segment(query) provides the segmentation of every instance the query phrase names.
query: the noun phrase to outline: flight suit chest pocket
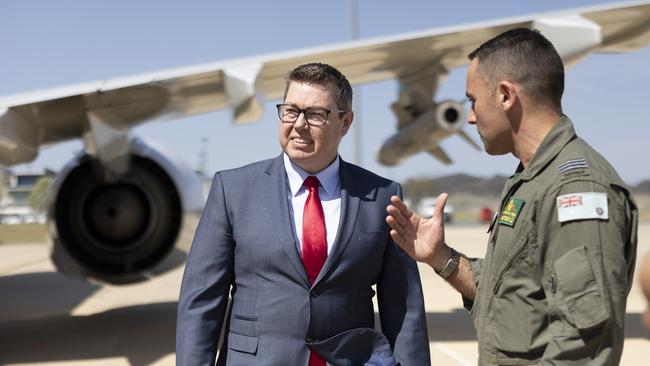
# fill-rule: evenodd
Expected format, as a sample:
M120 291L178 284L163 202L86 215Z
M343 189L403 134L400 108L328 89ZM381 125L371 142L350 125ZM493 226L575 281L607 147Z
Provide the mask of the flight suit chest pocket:
M554 272L551 276L551 290L556 306L567 321L578 330L584 331L592 328L607 320L609 316L607 308L599 289L589 259L589 254L586 247L582 246L569 251L554 262Z
M531 269L526 260L531 245L531 239L535 236L530 232L528 227L524 227L519 233L517 233L511 243L496 243L496 245L507 245L508 247L504 250L499 251L504 254L493 259L495 271L494 272L494 280L492 288L494 294L498 294L507 272L519 269L525 277L529 276ZM519 266L515 266L518 262Z
M491 289L493 293L488 295L490 305L487 312L486 335L487 341L494 350L498 364L526 365L535 363L543 351L539 346L538 337L545 325L545 315L543 311L542 291L539 279L536 274L540 269L531 265L528 256L535 239L534 231L530 227L517 233L508 247L504 257L498 258L495 262L494 281ZM502 363L510 359L513 363Z

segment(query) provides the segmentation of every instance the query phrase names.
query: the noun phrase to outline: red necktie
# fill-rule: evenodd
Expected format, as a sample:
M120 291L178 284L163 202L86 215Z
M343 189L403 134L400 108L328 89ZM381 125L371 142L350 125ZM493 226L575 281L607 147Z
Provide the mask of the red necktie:
M304 182L304 186L308 189L309 193L304 208L303 215L302 238L302 261L308 277L311 284L313 284L324 264L327 256L327 245L324 215L320 199L318 194L319 180L314 176L309 176ZM308 366L325 366L325 360L314 352L310 352L310 354Z

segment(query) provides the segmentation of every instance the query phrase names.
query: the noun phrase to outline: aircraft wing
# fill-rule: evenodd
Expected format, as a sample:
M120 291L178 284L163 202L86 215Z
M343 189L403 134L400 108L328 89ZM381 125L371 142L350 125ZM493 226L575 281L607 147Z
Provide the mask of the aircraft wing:
M105 145L115 144L133 126L153 120L170 119L232 107L236 123L254 122L262 116L263 100L282 97L287 72L299 64L316 61L328 63L340 69L353 84L357 84L395 78L404 86L424 80L426 92L419 96L411 96L410 105L423 111L431 107L438 81L452 68L467 65L466 55L484 41L508 29L516 27L536 27L547 33L568 63L591 52L623 52L637 49L650 43L650 2L643 1L527 16L489 22L470 24L289 52L175 69L135 76L82 84L51 90L0 98L0 164L12 165L33 160L42 146L74 138L84 138L87 148L100 149Z
M328 63L338 68L355 84L395 78L399 84L399 94L391 109L396 117L398 133L386 140L378 158L385 164L396 164L414 153L426 151L447 164L452 160L440 147L440 142L455 133L478 148L463 131L464 109L460 101L435 101L436 89L451 68L467 65L466 55L485 40L513 27L529 27L541 30L554 44L568 66L591 52L615 52L630 51L650 43L650 1L527 16L438 29L224 62L193 66L0 98L0 165L12 165L32 161L43 146L75 138L83 139L84 151L67 163L54 179L49 189L48 226L53 245L52 260L59 271L70 275L114 283L142 281L182 263L185 252L177 244L192 213L203 206L202 183L192 169L163 147L129 136L130 128L146 122L187 116L232 107L235 123L253 122L262 116L263 100L282 97L287 72L299 64L318 61Z

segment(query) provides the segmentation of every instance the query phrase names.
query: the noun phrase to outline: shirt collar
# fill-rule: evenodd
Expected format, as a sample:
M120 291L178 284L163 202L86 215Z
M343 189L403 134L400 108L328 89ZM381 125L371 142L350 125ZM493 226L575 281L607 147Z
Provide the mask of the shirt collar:
M291 160L286 153L283 153L284 166L287 174L291 194L295 197L301 190L304 180L311 175L315 175L318 179L327 196L333 196L339 184L339 172L340 160L338 155L330 165L316 174L310 174L306 172Z
M567 144L576 137L576 134L572 122L567 116L563 115L557 123L553 127L543 140L533 156L528 167L522 171L523 166L518 167L517 172L522 172L517 178L528 180L535 176L553 159L554 159Z

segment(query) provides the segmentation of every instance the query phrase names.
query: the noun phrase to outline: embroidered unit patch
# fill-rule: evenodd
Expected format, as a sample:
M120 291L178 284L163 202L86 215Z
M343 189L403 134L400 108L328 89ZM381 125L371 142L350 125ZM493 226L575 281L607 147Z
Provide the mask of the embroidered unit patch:
M558 164L557 171L559 173L564 173L568 171L579 169L584 169L588 168L588 166L584 158L579 158L575 159L569 160L559 165Z
M574 220L593 219L597 219L608 220L608 207L607 194L598 192L585 192L583 193L575 193L559 196L556 198L558 214L558 221L565 222Z
M506 206L501 214L499 218L499 223L512 227L513 227L520 212L522 207L525 202L523 200L515 198L510 198Z

